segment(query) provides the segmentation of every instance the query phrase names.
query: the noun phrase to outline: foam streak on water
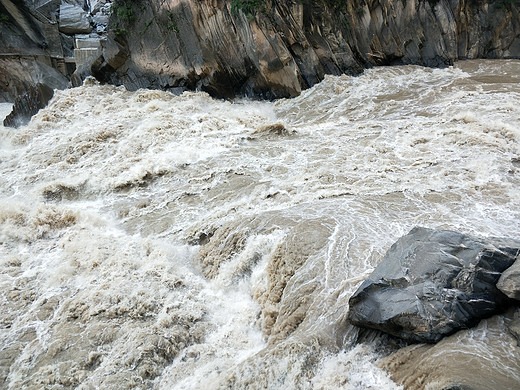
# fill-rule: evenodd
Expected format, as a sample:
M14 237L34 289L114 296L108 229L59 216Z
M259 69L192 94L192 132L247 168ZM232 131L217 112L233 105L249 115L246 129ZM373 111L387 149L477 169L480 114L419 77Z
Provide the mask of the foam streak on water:
M379 261L391 244L415 225L453 229L472 234L518 237L520 230L520 61L476 61L436 70L410 66L367 70L361 77L331 77L294 99L271 102L215 101L203 93L186 93L181 96L155 91L131 91L89 82L79 88L56 92L49 106L34 117L28 126L15 130L0 128L0 387L8 389L132 389L255 389L398 389L378 364L383 352L377 342L354 345L358 331L345 323L349 297Z

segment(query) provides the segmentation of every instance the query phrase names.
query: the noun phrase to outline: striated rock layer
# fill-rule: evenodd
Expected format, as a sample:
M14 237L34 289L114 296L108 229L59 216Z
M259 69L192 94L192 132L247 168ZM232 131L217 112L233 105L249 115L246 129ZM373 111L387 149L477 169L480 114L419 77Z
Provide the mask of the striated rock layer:
M437 342L444 336L475 325L482 319L498 312L507 304L507 297L495 286L502 272L512 265L520 254L520 241L508 239L478 239L455 232L429 229L417 227L401 238L390 248L381 262L350 299L348 319L355 325L381 330L407 340L423 342Z
M3 120L4 126L16 128L29 122L32 116L38 112L42 108L44 108L53 96L53 89L45 84L38 83L36 86L31 86L27 93L18 97L15 101L12 112Z
M291 1L155 0L144 3L118 0L111 18L111 31L102 56L92 66L91 72L101 80L124 85L128 88L201 89L221 98L243 95L271 98L294 96L323 79L325 74L358 73L364 68L378 65L413 64L432 66L446 66L459 59L476 58L520 58L520 23L519 6L509 1L467 0L436 1L418 0Z
M15 2L11 0L0 0L0 102L14 102L16 98L29 92L39 84L43 84L53 89L65 89L68 84L66 66L63 59L64 55L60 35L56 26L47 21L43 22L37 19L23 2Z

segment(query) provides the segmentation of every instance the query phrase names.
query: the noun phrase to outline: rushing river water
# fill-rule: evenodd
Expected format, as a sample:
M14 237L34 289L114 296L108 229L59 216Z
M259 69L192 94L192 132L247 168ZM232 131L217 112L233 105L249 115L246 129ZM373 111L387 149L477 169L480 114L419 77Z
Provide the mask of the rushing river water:
M88 81L83 87L57 92L48 107L35 116L29 125L16 130L0 128L0 388L10 389L399 389L379 363L393 349L374 336L358 340L358 330L346 323L349 296L378 263L389 246L416 225L450 229L481 236L520 236L520 61L470 61L444 70L410 66L372 69L357 77L329 77L297 98L272 102L214 100L203 93L172 94L145 90L133 92ZM503 362L490 352L500 371L520 382L514 363ZM476 346L483 330L468 331Z

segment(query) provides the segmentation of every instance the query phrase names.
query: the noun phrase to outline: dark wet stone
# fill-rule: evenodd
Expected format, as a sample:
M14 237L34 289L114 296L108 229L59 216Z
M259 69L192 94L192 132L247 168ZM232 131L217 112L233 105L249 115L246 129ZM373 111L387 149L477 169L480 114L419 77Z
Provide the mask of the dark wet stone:
M349 320L356 325L373 329L377 329L404 339L417 342L436 342L446 335L451 334L458 330L476 325L483 318L488 317L502 310L510 300L495 286L502 272L512 265L518 256L520 245L519 241L499 238L479 239L455 232L435 230L417 227L397 241L388 251L380 264L350 299Z
M44 108L53 96L54 92L52 88L45 84L38 83L38 84L29 87L28 91L24 94L18 97L15 101L12 112L5 118L3 124L7 127L12 127L16 128L27 124L36 113L42 108Z

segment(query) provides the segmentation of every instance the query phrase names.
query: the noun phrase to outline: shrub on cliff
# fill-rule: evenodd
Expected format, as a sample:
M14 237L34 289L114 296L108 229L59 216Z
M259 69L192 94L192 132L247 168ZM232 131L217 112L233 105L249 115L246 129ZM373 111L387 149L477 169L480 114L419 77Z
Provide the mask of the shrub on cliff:
M258 10L264 7L265 0L231 0L231 12L234 14L238 14L241 10L246 16L250 17L254 15Z
M128 0L115 0L112 6L112 13L117 16L118 20L128 22L134 20L135 16L134 11L132 7L132 1Z

